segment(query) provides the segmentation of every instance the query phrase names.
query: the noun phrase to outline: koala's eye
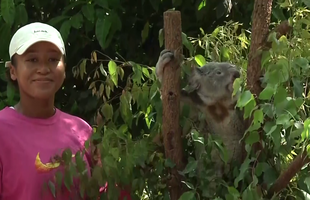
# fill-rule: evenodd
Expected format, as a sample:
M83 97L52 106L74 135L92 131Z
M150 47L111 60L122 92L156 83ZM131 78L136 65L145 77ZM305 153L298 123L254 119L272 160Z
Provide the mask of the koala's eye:
M223 73L221 71L217 71L216 73L217 75L221 75Z

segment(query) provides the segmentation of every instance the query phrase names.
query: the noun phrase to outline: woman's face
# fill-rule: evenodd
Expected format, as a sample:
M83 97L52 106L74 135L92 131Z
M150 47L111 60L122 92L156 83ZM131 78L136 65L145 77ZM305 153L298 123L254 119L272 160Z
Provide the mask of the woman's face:
M58 48L54 44L47 42L38 42L31 46L27 50L24 54L20 55L15 54L14 61L16 66L12 66L10 70L12 80L17 80L21 96L24 92L24 94L28 95L33 98L44 100L54 98L55 93L59 90L65 78L65 65L62 54Z

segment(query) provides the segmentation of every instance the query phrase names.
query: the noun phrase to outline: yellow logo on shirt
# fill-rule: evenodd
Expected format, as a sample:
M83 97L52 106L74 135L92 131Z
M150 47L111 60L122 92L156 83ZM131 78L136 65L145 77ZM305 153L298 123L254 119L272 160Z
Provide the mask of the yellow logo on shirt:
M55 163L49 162L45 164L41 162L43 161L41 161L39 153L38 153L35 160L35 167L38 172L48 172L54 169L59 167L60 166L60 162L53 162Z

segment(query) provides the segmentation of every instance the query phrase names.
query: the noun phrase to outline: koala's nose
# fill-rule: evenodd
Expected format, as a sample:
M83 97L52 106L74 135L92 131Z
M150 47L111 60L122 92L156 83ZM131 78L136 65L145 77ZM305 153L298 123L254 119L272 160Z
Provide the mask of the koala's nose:
M240 72L236 70L234 70L232 76L233 80L234 80L238 78L240 78Z

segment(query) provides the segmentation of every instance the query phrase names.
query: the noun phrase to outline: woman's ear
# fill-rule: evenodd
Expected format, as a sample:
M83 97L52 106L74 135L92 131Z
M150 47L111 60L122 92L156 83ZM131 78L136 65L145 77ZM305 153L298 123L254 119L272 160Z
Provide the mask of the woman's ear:
M10 76L13 81L16 81L17 77L16 73L16 69L9 60L7 63L6 61L6 67L8 67L9 68Z

